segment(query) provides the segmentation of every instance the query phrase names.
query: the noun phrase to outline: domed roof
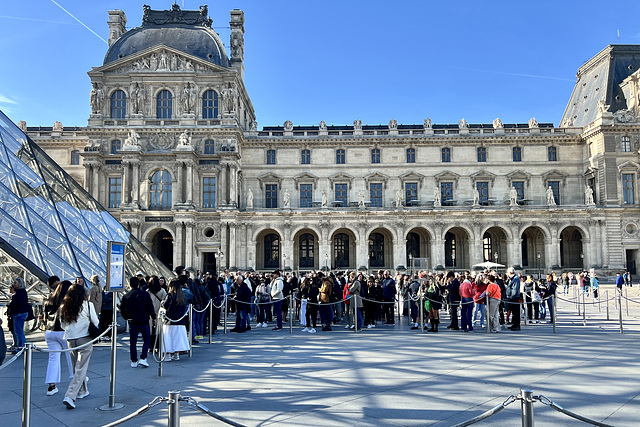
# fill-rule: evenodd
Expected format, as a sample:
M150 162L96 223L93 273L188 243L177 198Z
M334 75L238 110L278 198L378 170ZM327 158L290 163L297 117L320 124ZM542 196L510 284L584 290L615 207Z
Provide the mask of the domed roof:
M171 10L157 11L145 6L142 25L127 32L108 48L103 64L106 64L116 60L136 53L157 45L163 44L215 64L229 68L229 60L223 44L218 35L211 27L212 20L208 18L207 6L202 6L199 11L183 11L175 3Z

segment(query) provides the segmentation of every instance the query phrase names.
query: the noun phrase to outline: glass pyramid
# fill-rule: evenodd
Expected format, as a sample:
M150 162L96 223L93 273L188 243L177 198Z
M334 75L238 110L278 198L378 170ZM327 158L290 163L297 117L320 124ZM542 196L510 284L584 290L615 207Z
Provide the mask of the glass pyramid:
M169 277L174 274L132 235L87 192L9 119L0 110L0 252L7 256L0 256L0 262L9 258L42 281L53 275L72 280L80 275L87 280L96 273L104 284L106 277L107 241L127 242L125 265L126 275L131 276L140 270L146 274Z

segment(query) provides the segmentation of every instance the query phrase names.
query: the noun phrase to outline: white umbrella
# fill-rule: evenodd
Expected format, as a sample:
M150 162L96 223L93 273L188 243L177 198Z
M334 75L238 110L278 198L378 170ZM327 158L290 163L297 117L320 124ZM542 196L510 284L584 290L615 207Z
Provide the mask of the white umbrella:
M504 265L489 261L485 261L485 262L477 264L474 264L472 267L474 268L479 267L477 268L488 269L502 268L506 266Z

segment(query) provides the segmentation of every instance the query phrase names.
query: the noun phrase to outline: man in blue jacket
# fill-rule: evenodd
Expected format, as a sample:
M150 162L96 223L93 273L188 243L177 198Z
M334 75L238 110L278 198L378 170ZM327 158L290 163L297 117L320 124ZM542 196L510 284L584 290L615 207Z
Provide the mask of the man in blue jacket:
M509 279L506 284L506 295L512 315L512 326L508 329L515 331L520 331L520 314L521 310L520 301L520 280L519 276L515 274L515 269L511 266L508 270Z

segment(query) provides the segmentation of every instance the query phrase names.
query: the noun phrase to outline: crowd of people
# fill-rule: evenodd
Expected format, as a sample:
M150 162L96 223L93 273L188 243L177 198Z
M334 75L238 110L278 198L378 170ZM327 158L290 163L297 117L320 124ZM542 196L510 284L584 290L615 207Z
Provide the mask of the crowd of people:
M438 333L442 313L448 313L449 324L445 328L455 331L471 332L488 324L490 332L498 333L505 327L512 331L520 331L521 315L527 316L530 323L553 322L553 297L562 285L562 293L567 294L571 285L576 282L581 292L598 297L598 276L594 273L564 273L560 276L549 274L543 279L517 274L511 267L502 275L494 271L434 273L423 271L410 275L380 270L368 275L362 272L310 272L298 277L295 273L276 270L270 273L224 271L219 275L180 267L175 270L176 276L167 281L164 277L146 276L141 272L129 279L129 288L117 305L121 315L128 322L131 368L148 367L148 353L161 342L164 361L176 361L206 334L215 332L229 315L235 315L234 333L245 333L254 327L267 328L271 323L273 332L281 331L289 315L298 320L302 332L317 333L318 317L324 333L339 325L347 329L370 329L382 325L395 325L397 309L410 319L411 329L419 329L422 322L427 332ZM103 333L112 324L115 293L103 291L98 275L92 276L88 284L81 276L72 283L52 275L48 282L51 292L44 302L45 340L50 351L46 375L47 395L52 396L58 392L57 384L61 381L61 351L73 348L64 354L71 380L62 403L69 409L75 408L77 400L89 395L87 371L92 351L90 324ZM24 280L18 276L11 285L12 300L8 307L10 326L14 341L11 350L15 353L25 345L24 325L31 312ZM631 275L619 273L616 282L617 287L631 286ZM210 303L213 312L211 326L207 316ZM142 338L141 349L138 353L138 336ZM189 319L188 308L193 307L193 317ZM110 338L103 334L102 342Z

